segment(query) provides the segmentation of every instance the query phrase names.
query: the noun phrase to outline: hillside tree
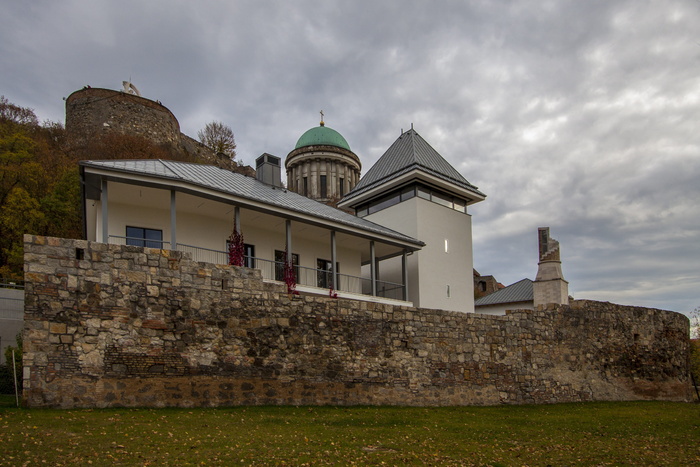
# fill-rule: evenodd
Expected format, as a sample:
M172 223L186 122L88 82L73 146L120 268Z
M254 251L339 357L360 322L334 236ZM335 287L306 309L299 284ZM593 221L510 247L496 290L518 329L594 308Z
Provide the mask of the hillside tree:
M222 153L231 159L235 159L236 154L235 150L236 146L234 134L231 128L221 122L213 121L206 124L204 128L197 133L199 139L201 143L215 151L217 154Z

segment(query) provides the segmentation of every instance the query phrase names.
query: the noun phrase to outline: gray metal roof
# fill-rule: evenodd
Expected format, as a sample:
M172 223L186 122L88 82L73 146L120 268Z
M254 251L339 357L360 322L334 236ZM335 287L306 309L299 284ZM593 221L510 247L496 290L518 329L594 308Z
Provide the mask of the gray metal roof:
M387 150L362 178L352 191L347 194L343 201L347 201L396 177L413 170L418 169L470 191L482 197L486 196L479 191L477 187L471 184L412 128L402 134Z
M509 303L532 301L533 299L533 281L526 278L479 299L475 300L475 306L495 305Z
M146 160L107 160L81 161L79 165L130 174L151 176L157 178L174 180L259 202L318 218L318 219L337 223L414 244L419 247L425 245L421 241L383 226L332 207L285 189L265 184L254 178L213 166L156 159Z

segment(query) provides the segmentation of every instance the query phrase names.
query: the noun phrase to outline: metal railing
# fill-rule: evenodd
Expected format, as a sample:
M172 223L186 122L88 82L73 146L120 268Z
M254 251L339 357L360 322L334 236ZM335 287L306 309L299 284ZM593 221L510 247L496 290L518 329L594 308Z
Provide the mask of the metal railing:
M298 285L330 289L333 284L331 271L294 265L296 280ZM276 261L256 257L244 256L244 266L261 270L263 280L284 282L284 262ZM177 243L177 250L189 253L194 261L218 264L228 264L228 252L185 244ZM338 291L367 295L372 295L371 279L343 274L338 274L338 284L334 289ZM377 297L399 300L404 300L404 285L387 281L376 280ZM125 245L129 244L154 248L168 248L171 242L110 235L110 243Z

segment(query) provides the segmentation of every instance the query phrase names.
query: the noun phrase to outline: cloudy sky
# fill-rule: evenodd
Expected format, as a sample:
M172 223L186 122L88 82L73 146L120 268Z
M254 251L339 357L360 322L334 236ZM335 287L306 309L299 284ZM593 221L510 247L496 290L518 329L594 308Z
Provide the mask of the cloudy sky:
M342 133L364 164L363 174L410 124L488 198L472 208L475 267L483 274L492 274L506 285L537 274L537 226L548 226L562 247L563 268L572 296L689 312L700 304L700 0L628 1L333 1L164 1L0 0L3 22L0 34L0 93L16 104L33 108L41 120L64 121L63 98L86 85L116 89L129 78L147 98L159 100L178 117L183 132L192 136L209 121L220 120L234 129L240 158L249 165L264 151L285 157L302 133L317 124L323 108L327 125Z

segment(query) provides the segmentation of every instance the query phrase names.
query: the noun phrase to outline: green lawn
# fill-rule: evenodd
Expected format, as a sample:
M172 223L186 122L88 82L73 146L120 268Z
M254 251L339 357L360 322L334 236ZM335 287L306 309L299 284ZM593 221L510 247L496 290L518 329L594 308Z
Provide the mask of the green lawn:
M700 464L700 405L657 402L565 404L542 406L458 407L440 408L368 407L240 407L213 409L115 409L93 410L33 410L10 408L14 400L2 399L0 411L0 465L354 465L681 465Z

